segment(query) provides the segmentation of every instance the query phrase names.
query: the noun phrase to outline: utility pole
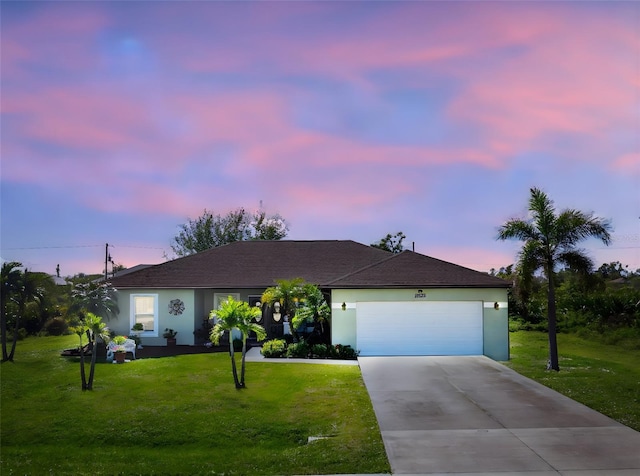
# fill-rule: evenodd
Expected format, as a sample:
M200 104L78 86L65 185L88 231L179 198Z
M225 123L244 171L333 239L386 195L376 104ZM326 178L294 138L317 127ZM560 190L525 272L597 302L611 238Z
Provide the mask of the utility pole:
M108 251L109 245L110 244L106 243L105 248L105 259L104 278L106 283L108 279L107 272L108 267L107 269L109 255Z

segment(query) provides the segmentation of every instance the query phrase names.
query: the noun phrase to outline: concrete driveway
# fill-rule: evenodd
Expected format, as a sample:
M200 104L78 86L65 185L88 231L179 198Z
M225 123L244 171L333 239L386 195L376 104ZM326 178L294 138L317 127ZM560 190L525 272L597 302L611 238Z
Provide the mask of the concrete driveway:
M467 474L476 476L492 474L538 476L546 475L597 476L640 476L640 433L522 376L487 357L364 357L359 359L362 374L373 404L393 474Z

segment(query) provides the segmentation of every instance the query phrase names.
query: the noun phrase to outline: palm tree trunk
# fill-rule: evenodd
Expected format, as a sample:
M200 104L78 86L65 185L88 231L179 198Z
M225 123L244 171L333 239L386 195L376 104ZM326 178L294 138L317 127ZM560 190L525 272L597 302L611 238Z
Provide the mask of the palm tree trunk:
M235 385L237 389L241 388L240 381L239 383L236 365L234 352L232 334L230 330L229 332L229 336L230 354L232 369L233 376Z
M91 351L92 349L91 363L89 377L87 387L88 390L92 390L93 383L95 371L95 366L97 358L97 337L94 333L92 340L92 346Z
M20 321L21 316L23 315L24 309L24 304L21 302L19 309L18 315L16 316L16 320L14 328L12 344L11 350L7 358L8 361L13 361L18 338L18 332Z
M552 268L547 271L548 279L548 327L549 349L549 360L547 368L549 370L559 371L559 362L557 346L557 336L556 313L555 290L555 285L553 277L553 273Z
M7 326L5 308L5 303L3 298L3 302L0 305L2 306L0 318L0 336L2 347L2 362L8 361L7 344Z
M87 385L85 371L85 361L84 348L82 344L82 338L80 334L80 373L81 377L82 389L83 391L87 390Z
M241 387L245 388L245 367L246 345L246 341L247 337L245 333L243 333L242 336L243 345L242 348L241 369L240 383Z

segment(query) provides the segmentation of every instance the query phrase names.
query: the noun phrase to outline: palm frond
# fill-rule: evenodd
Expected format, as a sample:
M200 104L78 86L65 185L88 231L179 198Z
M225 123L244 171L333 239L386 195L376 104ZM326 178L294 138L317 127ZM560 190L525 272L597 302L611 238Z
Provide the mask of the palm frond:
M250 323L247 328L248 332L254 332L258 341L265 339L267 335L266 331L264 327L256 323Z
M558 254L557 261L568 266L573 270L583 273L590 272L593 268L593 263L583 250L571 249Z
M210 316L215 316L217 321L210 333L210 340L217 345L225 331L231 331L236 328L245 336L251 331L256 332L257 336L265 332L263 327L253 322L252 319L257 319L261 314L260 308L249 306L248 302L235 300L230 296L223 302L218 310L211 311Z
M498 230L497 240L516 239L520 241L537 240L539 236L538 232L532 224L526 221L519 219L510 219L501 226Z
M211 342L215 345L218 345L221 337L223 336L225 331L227 330L231 330L232 329L227 329L226 326L221 323L216 323L213 327L210 332L210 338Z
M611 244L611 225L608 221L577 210L570 209L564 211L558 216L556 230L557 240L560 246L571 247L583 240L589 238L595 238L600 240L606 245Z
M523 274L532 276L535 272L537 270L544 267L546 261L545 254L545 248L541 242L532 240L526 242L519 253L518 269Z

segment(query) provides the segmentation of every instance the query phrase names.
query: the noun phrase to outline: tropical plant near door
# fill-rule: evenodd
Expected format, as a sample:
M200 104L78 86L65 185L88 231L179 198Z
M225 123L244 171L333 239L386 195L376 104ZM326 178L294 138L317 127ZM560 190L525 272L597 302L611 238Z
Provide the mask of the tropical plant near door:
M304 298L304 290L305 282L301 277L288 280L276 280L277 285L266 289L263 293L261 299L263 304L273 305L278 302L283 315L288 317L291 322L295 316L300 300ZM292 324L291 329L292 334L297 338L296 327Z
M557 214L552 200L543 192L534 187L530 191L529 206L530 218L526 220L520 219L510 219L499 228L498 240L516 239L524 242L519 258L518 268L524 280L530 280L538 269L542 269L547 282L548 291L547 300L549 351L548 369L559 370L556 330L556 308L554 275L557 267L562 264L576 270L589 271L593 266L589 257L581 250L576 247L579 242L590 237L597 238L607 245L611 242L610 230L611 226L608 221L574 209L567 209Z
M254 332L259 340L266 338L266 332L264 328L258 324L251 321L261 316L261 312L260 308L250 306L247 302L234 300L230 295L221 305L219 309L210 311L210 317L216 319L216 323L211 331L210 336L211 341L217 346L220 339L225 332L229 332L229 351L231 360L232 370L235 386L239 389L245 387L245 369L246 343L249 332ZM238 379L233 342L232 332L235 328L241 333L242 343L242 350L241 373L240 378Z
M329 343L328 325L330 321L331 311L323 294L317 286L306 282L301 278L295 278L290 280L277 280L277 286L267 288L264 292L261 299L263 303L271 305L279 303L283 314L288 316L291 326L291 332L297 339L301 337L296 331L305 324L312 325L325 343Z
M303 287L303 296L300 307L296 311L291 321L293 329L296 329L305 322L312 325L322 341L326 344L330 344L330 334L328 331L328 326L330 322L331 314L330 308L326 301L325 297L319 288L312 284L305 284Z

